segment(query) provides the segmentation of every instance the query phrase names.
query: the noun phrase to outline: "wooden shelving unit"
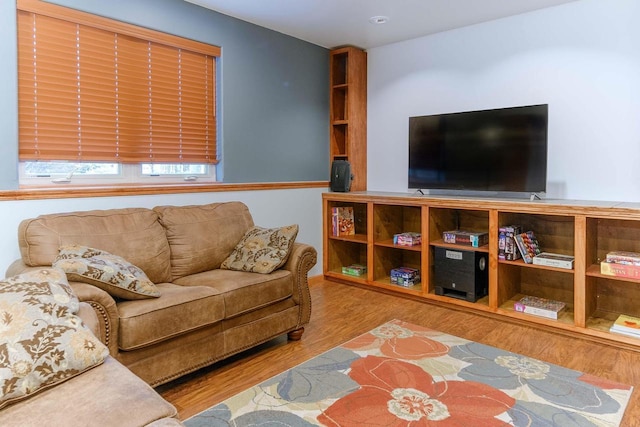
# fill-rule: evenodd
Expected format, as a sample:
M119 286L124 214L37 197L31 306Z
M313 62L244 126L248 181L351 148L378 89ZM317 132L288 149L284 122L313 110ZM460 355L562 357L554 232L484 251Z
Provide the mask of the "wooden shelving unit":
M640 280L623 277L606 276L600 273L600 263L609 251L625 251L640 252L640 204L588 201L488 199L364 192L323 193L324 242L324 276L328 279L399 294L422 300L482 312L512 320L556 329L564 333L577 334L593 339L610 341L622 346L640 350L640 339L608 332L620 313L640 317ZM468 251L486 252L489 256L488 276L489 280L488 295L473 302L435 294L433 279L435 249L439 247ZM533 229L544 251L575 256L574 268L570 270L524 263L521 259L513 261L498 260L498 229L503 225L520 224L524 232ZM562 301L567 307L556 320L515 312L513 304L525 295L530 295ZM356 236L333 237L331 230L331 208L353 206L356 229ZM489 244L478 248L443 243L442 232L455 229L489 233ZM400 266L418 268L421 272L421 282L410 288L390 283L390 270ZM393 245L393 235L402 232L419 232L423 235L422 245L411 247ZM367 265L367 276L355 277L342 274L341 267L354 263Z
M351 186L351 191L361 191L366 190L366 166L367 162L366 123L367 55L365 51L352 47L345 47L330 51L330 160L347 160L351 165L351 171L354 177Z

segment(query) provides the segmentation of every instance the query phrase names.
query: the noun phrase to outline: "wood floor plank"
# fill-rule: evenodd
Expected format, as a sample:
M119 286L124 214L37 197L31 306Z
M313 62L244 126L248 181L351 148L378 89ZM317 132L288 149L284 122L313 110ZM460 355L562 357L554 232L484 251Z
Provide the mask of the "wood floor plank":
M204 369L157 388L163 397L177 407L181 419L186 419L225 399L372 329L389 320L398 319L538 359L634 386L634 391L621 426L640 426L640 400L638 396L640 384L640 352L616 348L611 345L594 342L484 316L433 305L371 290L322 280L313 280L310 287L312 296L312 318L300 341L288 342L285 335L231 359Z

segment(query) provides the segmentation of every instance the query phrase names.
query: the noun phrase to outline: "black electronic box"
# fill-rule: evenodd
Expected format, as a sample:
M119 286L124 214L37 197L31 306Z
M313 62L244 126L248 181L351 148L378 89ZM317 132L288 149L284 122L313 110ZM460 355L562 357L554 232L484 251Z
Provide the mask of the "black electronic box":
M436 295L443 295L457 298L472 302L476 302L480 298L488 295L488 254L484 252L470 251L447 248L435 247L434 274L435 291Z

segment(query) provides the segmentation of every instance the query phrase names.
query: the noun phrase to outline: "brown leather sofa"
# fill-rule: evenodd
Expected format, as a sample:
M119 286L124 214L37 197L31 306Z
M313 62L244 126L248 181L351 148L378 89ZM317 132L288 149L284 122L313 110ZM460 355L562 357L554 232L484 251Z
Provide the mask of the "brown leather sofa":
M21 399L14 399L12 403L1 405L0 413L0 427L29 427L52 426L82 427L95 426L143 426L160 427L181 426L175 407L161 397L154 389L109 355L104 361L91 368L66 379L56 378L51 386L45 386ZM82 321L83 325L99 336L99 319L90 304L80 301L77 315ZM6 400L6 394L2 400Z
M311 304L307 274L317 261L315 248L295 241L284 266L266 274L218 268L254 223L247 206L238 201L195 206L160 206L152 209L134 208L88 211L45 215L23 221L18 228L21 257L10 266L6 274L12 276L33 267L52 265L62 245L75 244L98 248L123 258L143 270L160 291L160 297L136 300L119 299L91 284L78 281L69 282L79 299L92 307L97 321L94 328L98 337L108 348L111 356L153 387L169 381L286 333L290 339L299 339L310 318Z

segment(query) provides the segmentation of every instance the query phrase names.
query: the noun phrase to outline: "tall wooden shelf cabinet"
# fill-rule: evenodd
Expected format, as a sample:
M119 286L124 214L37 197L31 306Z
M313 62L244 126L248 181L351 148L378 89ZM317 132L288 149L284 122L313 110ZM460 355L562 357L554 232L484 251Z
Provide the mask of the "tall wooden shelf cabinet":
M592 201L488 199L439 196L419 196L396 193L352 192L323 194L323 271L326 279L371 288L433 303L479 312L513 321L536 325L565 333L606 342L640 351L640 339L608 331L620 313L640 317L640 280L627 277L609 276L600 273L600 263L610 251L640 252L640 204ZM438 247L488 253L488 294L474 302L435 293L434 264L435 252ZM520 224L524 231L534 230L543 251L575 256L574 269L564 269L523 263L523 259L508 261L498 259L498 231L501 226ZM562 301L567 305L557 320L516 312L513 304L525 294ZM442 239L442 232L454 229L489 232L489 243L478 248L447 244ZM354 211L355 236L332 236L332 209L336 207L352 207ZM421 282L411 287L398 286L390 282L390 270L400 266L418 268L421 272ZM421 245L410 247L393 245L393 235L402 232L420 232L423 238ZM359 277L342 274L342 267L352 264L367 265L367 274Z
M367 72L367 52L354 47L344 47L330 51L330 160L345 160L350 162L353 179L351 186L351 191L362 191L366 190L367 143L366 138Z

